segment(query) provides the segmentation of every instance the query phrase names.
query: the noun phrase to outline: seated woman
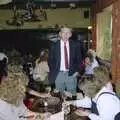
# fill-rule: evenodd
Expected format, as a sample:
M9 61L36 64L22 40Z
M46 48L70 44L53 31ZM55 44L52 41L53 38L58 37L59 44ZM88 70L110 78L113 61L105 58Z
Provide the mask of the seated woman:
M99 66L99 65L96 59L91 53L87 53L85 57L85 59L80 66L79 75L78 79L79 81L84 80L84 79L93 77L94 73L94 68Z
M38 116L39 117L43 116L43 113L42 115L31 111L28 109L27 108L23 103L23 97L24 99L26 88L27 83L28 85L28 80L27 78L19 67L20 66L14 65L9 65L8 68L8 79L6 80L2 80L0 86L0 120L26 120L31 119L35 120Z
M88 75L93 75L94 73L93 72L95 67L98 67L99 65L97 61L91 54L87 54L85 58L85 73L83 74Z
M111 60L102 59L101 57L97 56L94 50L90 49L89 48L88 53L91 54L98 63L99 65L106 66L109 70L111 67Z
M77 115L82 116L86 116L91 120L114 120L115 116L120 112L120 102L119 98L118 98L113 90L113 88L111 82L111 81L108 70L106 67L101 66L94 69L94 77L90 80L84 79L84 81L81 81L80 87L83 91L85 93L85 97L83 99L75 101L70 101L66 102L66 104L70 104L74 105L78 108L75 112ZM86 110L83 110L79 108L85 108L90 109L90 111Z
M47 62L48 51L46 49L42 51L40 55L39 59L36 60L35 69L34 67L33 74L33 79L29 85L28 86L27 92L27 96L25 100L24 101L25 105L29 108L31 109L32 105L33 101L34 103L35 98L43 98L50 97L52 96L48 93L44 93L46 92L46 89L45 88L48 83L47 78L49 70ZM49 92L48 90L47 92Z
M34 82L33 87L39 92L45 92L45 86L49 85L48 84L48 75L49 69L47 61L48 57L48 50L47 49L43 49L45 50L41 51L40 58L36 60L36 64L34 69L33 72L33 76Z

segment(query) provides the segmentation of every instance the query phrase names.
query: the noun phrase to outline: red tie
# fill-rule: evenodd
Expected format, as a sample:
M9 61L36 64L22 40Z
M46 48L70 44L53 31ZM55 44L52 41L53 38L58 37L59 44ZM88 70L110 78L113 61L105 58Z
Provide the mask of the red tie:
M68 69L69 68L68 61L68 54L66 44L66 42L64 42L64 50L65 62L65 68Z

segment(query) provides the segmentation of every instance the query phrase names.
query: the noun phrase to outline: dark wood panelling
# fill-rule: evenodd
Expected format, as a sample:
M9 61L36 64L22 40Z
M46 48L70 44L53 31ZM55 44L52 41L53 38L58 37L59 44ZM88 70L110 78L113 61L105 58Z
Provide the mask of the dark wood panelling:
M113 21L112 25L113 23L112 38L112 74L113 80L120 80L120 9L119 4L120 6L120 0L118 0L113 4L113 8L112 15Z

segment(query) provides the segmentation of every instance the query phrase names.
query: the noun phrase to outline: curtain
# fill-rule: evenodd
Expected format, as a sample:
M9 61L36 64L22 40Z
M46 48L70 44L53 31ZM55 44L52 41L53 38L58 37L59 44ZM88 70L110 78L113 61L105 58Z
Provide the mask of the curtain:
M96 52L97 50L97 55L104 59L111 60L111 56L112 44L111 46L112 42L112 34L111 30L112 24L111 26L112 21L111 23L112 19L112 12L109 10L104 10L104 11L97 14L97 47Z

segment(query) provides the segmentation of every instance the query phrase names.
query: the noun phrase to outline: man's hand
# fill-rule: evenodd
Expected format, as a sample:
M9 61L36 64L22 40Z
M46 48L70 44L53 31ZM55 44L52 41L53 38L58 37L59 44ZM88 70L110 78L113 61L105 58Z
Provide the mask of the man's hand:
M79 74L80 73L76 72L73 74L73 77L77 77Z

